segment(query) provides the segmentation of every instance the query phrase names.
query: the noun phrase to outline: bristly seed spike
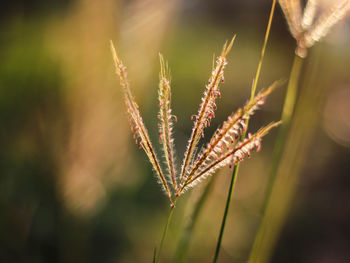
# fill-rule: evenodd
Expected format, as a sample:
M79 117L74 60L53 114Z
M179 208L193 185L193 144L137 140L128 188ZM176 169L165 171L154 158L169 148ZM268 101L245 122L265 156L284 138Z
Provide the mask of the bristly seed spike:
M205 167L211 163L217 160L218 156L222 155L226 152L235 147L239 140L246 130L246 120L262 105L266 98L282 81L275 81L270 87L265 90L260 91L254 98L245 105L243 109L239 109L226 120L215 132L213 136L210 140L208 144L200 153L195 160L191 170L188 175L184 184L188 181L192 179L193 176Z
M168 65L161 54L159 54L160 62L160 69L159 92L159 117L160 122L159 127L160 142L163 146L163 151L165 159L165 163L167 167L168 171L167 177L171 182L175 192L178 190L177 183L175 167L174 154L174 145L172 135L173 120L177 118L172 114L171 105L171 89L170 84L169 69Z
M268 133L271 129L279 125L282 122L274 122L262 128L257 132L238 144L237 146L231 150L227 151L221 155L214 161L208 164L204 165L204 167L198 170L198 172L193 177L186 181L184 187L183 185L183 190L187 189L193 186L197 181L207 177L211 175L218 169L227 165L232 165L232 158L234 163L241 162L243 161L245 156L249 157L253 148L257 151L260 150L262 137Z
M156 172L165 192L168 196L171 203L172 203L172 196L162 170L159 164L158 159L151 142L146 128L144 124L136 102L132 93L130 89L130 85L127 77L127 73L126 68L121 61L118 56L115 48L112 41L110 41L111 52L114 60L116 73L119 77L121 87L122 87L124 98L124 100L131 125L134 130L135 140L137 144L140 142L153 167Z
M117 66L120 62L120 61L117 54L115 47L112 40L110 40L110 47L112 54L113 59L115 63L116 68Z
M224 80L224 70L227 63L226 57L232 48L236 36L234 35L230 42L225 42L220 56L213 60L212 71L199 106L198 112L190 118L194 121L194 125L184 158L181 172L177 177L175 166L174 155L173 122L177 121L176 116L172 113L171 102L170 69L163 55L159 53L160 64L158 101L159 107L158 120L158 138L163 147L164 157L168 172L165 177L161 168L139 111L138 106L130 89L130 85L128 81L126 68L118 56L112 41L110 41L111 50L116 69L116 73L120 79L120 84L123 90L125 103L135 143L145 151L163 187L169 198L172 208L178 196L201 180L211 175L218 169L226 165L232 166L250 157L252 150L259 151L261 146L261 138L273 128L280 124L280 122L272 123L261 129L253 135L249 134L246 139L241 140L241 136L246 133L247 127L246 122L265 101L267 96L282 82L278 80L265 90L261 91L247 103L244 107L228 117L226 121L217 129L207 145L198 151L197 145L204 134L204 129L210 125L213 118L215 119L216 101L221 95L219 86Z
M266 126L260 129L257 133L259 137L262 137L266 135L271 129L276 127L280 125L281 125L282 121L277 121L279 122L272 122Z
M311 47L323 38L335 24L344 18L350 9L350 0L343 0L333 1L335 4L319 15L317 19L314 19L318 13L318 2L315 0L308 0L302 12L301 7L304 1L298 0L278 0L285 16L291 34L295 39L297 43L297 47L295 52L299 57L304 58L307 56L307 49Z
M222 57L226 57L232 48L234 41L235 41L236 35L234 35L231 40L229 44L228 45L227 47L227 41L225 44L221 55Z
M200 106L197 114L192 132L186 150L181 172L180 181L180 185L184 183L185 178L188 174L188 169L194 159L194 152L200 139L204 135L203 131L205 127L207 127L214 115L213 114L215 101L220 95L219 86L224 76L224 70L227 63L226 57L228 53L231 49L235 38L235 35L229 44L225 43L221 52L221 56L217 57L216 61L216 65L213 70L208 81L208 83L205 88L204 95L201 100Z

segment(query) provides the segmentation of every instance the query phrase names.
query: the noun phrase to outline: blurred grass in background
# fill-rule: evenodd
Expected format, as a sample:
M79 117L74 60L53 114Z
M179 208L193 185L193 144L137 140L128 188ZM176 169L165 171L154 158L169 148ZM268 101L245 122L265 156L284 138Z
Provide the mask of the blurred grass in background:
M192 126L191 115L196 113L205 84L210 72L213 52L218 54L224 41L236 33L238 38L231 52L216 116L206 134L211 133L224 118L249 98L251 84L258 60L271 1L171 1L149 0L117 1L111 0L31 1L18 0L5 2L0 14L0 146L0 262L143 262L151 259L154 247L158 242L167 214L168 203L155 181L151 168L142 152L132 142L118 81L115 77L108 44L110 38L115 40L121 56L129 68L131 84L153 141L157 141L157 120L158 52L162 52L169 61L172 75L173 97L173 109L179 120L175 126L177 154L182 156ZM349 24L344 23L337 26L323 44L317 47L320 54L317 85L313 89L324 89L325 93L308 156L301 170L302 179L298 184L297 194L271 262L347 262L349 258L350 230L348 225L350 210L348 206L350 125L348 113L350 109L349 42ZM264 140L263 151L243 164L227 225L220 262L246 262L255 233L265 189L275 132ZM227 168L219 173L215 186L201 214L189 251L189 262L210 262L214 251L231 172ZM278 7L266 54L259 88L265 87L275 80L287 78L293 57L294 44ZM256 114L250 126L252 132L264 123L279 119L285 87L281 87L270 96L263 110ZM171 259L191 204L187 203L185 197L179 202L164 250L165 258Z

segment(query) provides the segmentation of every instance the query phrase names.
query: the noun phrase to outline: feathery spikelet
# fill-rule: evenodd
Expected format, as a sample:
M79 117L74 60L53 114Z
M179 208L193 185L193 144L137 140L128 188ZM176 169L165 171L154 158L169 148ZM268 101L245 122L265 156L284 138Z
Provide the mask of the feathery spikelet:
M160 55L160 60L159 105L160 108L158 117L160 121L158 125L159 131L160 141L163 147L165 162L168 171L167 180L163 173L144 124L137 105L131 92L129 83L127 79L127 73L126 68L118 57L112 42L111 43L111 49L115 64L116 72L120 79L120 84L123 90L124 99L135 140L140 147L144 149L158 176L159 180L168 196L172 206L174 205L173 198L177 199L184 191L208 176L211 175L218 169L229 164L236 163L243 160L245 156L249 156L252 149L260 150L261 138L272 128L280 123L273 123L260 130L255 134L242 141L242 135L246 130L246 122L260 106L264 104L266 98L279 83L276 82L267 89L260 92L241 109L239 109L226 120L215 132L210 141L202 151L197 154L197 145L203 133L204 128L209 125L212 118L214 117L215 103L216 98L220 96L219 85L223 80L224 69L227 63L226 57L233 44L234 38L229 44L225 44L221 54L216 60L216 64L213 62L212 74L206 87L198 113L195 120L190 140L185 153L181 174L177 176L175 167L174 156L174 142L172 136L173 123L176 118L172 113L171 106L171 92L169 72L168 67L164 60L162 55ZM170 192L168 185L172 188Z
M308 0L304 10L304 12L302 20L302 28L304 31L308 30L311 26L313 24L316 13L317 4L316 0Z
M279 0L280 5L285 16L288 24L288 26L292 36L296 39L299 38L299 33L300 35L301 31L299 24L299 21L297 21L297 17L300 15L296 15L296 12L298 11L295 10L296 4L294 3L300 0ZM290 3L293 2L294 4Z
M286 18L291 33L297 42L296 54L301 57L306 57L308 48L312 47L315 43L321 40L328 33L332 26L344 18L347 13L350 9L350 0L340 0L327 12L323 14L314 22L317 9L317 5L316 0L308 0L305 8L303 12L301 10L301 0L279 0L280 5Z
M288 0L288 2L290 6L291 10L291 14L295 28L296 28L296 30L300 32L302 29L301 21L302 19L302 13L300 0Z
M160 61L160 68L161 66L159 89L159 105L160 109L158 117L160 121L159 128L159 139L162 144L165 157L166 164L168 168L168 177L172 183L175 193L177 190L177 181L175 175L174 149L174 139L172 138L173 120L177 121L176 120L176 116L172 115L171 104L171 93L169 71L168 67L165 63L162 55L159 53Z
M144 124L137 105L131 92L129 83L127 77L127 73L126 68L118 57L114 46L112 41L110 41L111 50L113 57L115 65L116 73L120 79L120 84L123 90L124 95L124 99L127 111L131 126L131 129L134 133L134 138L139 147L143 148L159 178L164 190L172 203L172 199L170 191L168 185L164 176L155 152L152 145L146 128Z
M210 120L216 116L214 112L216 108L215 100L221 96L219 88L220 83L224 81L224 69L227 64L226 57L232 47L235 37L235 35L229 44L225 43L221 55L217 58L215 67L212 72L207 85L205 89L204 95L202 98L198 113L195 117L194 125L189 142L187 148L182 168L180 180L180 184L182 183L184 178L186 175L189 166L193 159L193 155L195 151L197 145L201 137L204 136L204 128L210 125Z
M246 138L235 147L226 151L217 159L213 162L207 165L204 165L198 169L193 177L185 183L183 190L184 191L196 185L197 183L211 175L218 169L233 163L236 164L243 161L245 157L250 157L251 151L255 149L258 152L261 148L261 141L262 137L266 135L271 129L279 125L282 122L274 122L262 128L257 132L253 135L249 134L247 139Z
M223 123L221 128L219 127L215 132L209 143L207 145L201 152L194 162L188 175L184 178L185 184L187 180L191 180L192 176L202 167L214 162L218 159L227 151L235 147L242 135L246 130L246 122L254 113L260 106L264 104L266 97L275 89L279 82L275 82L267 89L258 93L252 101L248 101L243 109L239 109L233 114L229 116L227 120Z
M346 14L350 9L350 1L348 0L343 0L338 3L328 12L321 16L317 22L311 30L306 33L305 34L304 39L304 43L307 49L308 48L312 46L313 46L315 42L319 41L325 36L326 36L332 26L336 24L336 23L344 18Z

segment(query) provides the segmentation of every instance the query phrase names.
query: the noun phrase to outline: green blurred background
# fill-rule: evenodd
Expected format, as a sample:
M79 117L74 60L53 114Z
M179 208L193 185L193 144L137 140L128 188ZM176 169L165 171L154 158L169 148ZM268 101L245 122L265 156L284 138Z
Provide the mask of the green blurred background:
M8 0L2 2L0 25L0 262L151 262L154 247L159 244L169 205L167 199L162 193L144 153L134 145L109 49L109 40L113 39L123 60L128 67L131 84L152 139L157 147L157 112L158 52L164 53L172 71L173 111L179 120L175 126L177 161L179 166L192 126L191 115L196 113L204 87L210 73L213 53L219 53L224 42L237 33L237 39L231 52L216 116L206 134L211 134L222 121L249 98L250 88L259 58L271 3L266 0L229 1L221 0L136 0L128 1L106 0L95 1L83 0ZM350 191L350 125L349 20L338 24L324 42L315 46L304 63L306 73L314 58L318 60L317 75L311 86L320 106L316 109L310 103L316 122L310 141L310 145L297 186L297 194L273 255L272 262L350 262ZM276 130L264 139L262 151L242 164L223 241L220 262L246 262L259 220ZM189 248L188 262L212 262L231 172L227 167L216 174L215 186L203 208ZM293 58L295 44L288 31L281 10L277 7L258 89L265 87L278 79L287 79ZM178 203L163 253L165 262L171 262L180 236L189 214L205 183L186 194ZM255 131L263 124L279 119L285 91L285 84L272 94L263 108L252 119L249 131ZM308 78L305 72L300 85Z

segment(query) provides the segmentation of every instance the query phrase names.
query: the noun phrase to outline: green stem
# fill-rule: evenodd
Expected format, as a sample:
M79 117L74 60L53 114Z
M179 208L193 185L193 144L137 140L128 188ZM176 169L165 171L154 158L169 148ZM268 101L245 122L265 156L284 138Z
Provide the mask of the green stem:
M303 63L304 60L296 56L293 63L282 115L283 122L279 132L275 146L272 167L268 181L267 189L265 199L262 208L262 216L249 258L249 263L263 262L267 262L277 239L280 230L287 214L290 203L296 190L296 186L300 170L303 164L312 132L316 117L319 105L312 100L315 96L314 89L318 63L318 56L304 76L310 79L304 83L303 94L300 94L300 99L297 110L295 110L298 84ZM321 90L316 91L322 94Z
M295 55L288 84L287 90L286 94L282 113L281 117L282 123L279 129L274 149L271 169L268 180L265 198L262 207L262 212L263 214L266 208L271 192L274 181L276 176L279 163L281 158L282 152L289 129L293 114L296 102L298 88L298 84L303 63L304 59L300 58L299 56Z
M282 113L281 117L282 121L276 141L273 154L272 165L268 180L266 193L264 201L262 205L262 210L263 218L265 217L267 206L269 202L271 194L275 180L278 168L281 158L282 152L289 129L290 125L292 119L297 97L298 84L303 63L303 59L295 55L288 84L287 90ZM259 259L256 257L261 253L258 253L262 240L263 232L263 225L264 224L260 223L259 228L254 240L253 247L249 259L248 263L259 262Z
M159 248L158 253L155 260L153 261L156 263L158 263L161 255L162 250L164 243L168 230L173 214L175 207L177 199L175 198L174 202L169 211L169 213L166 224L164 228L160 244Z
M267 27L264 40L263 46L261 52L260 59L258 65L257 71L254 80L253 87L251 93L250 101L252 101L254 98L256 91L257 86L259 79L262 66L263 59L264 57L267 44L271 28L274 12L275 7L276 3L276 0L273 0L271 9L270 13Z
M235 188L239 167L239 162L234 168L230 183L229 190L226 203L225 208L219 235L216 248L215 254L213 262L215 263L217 262L220 250L226 222L229 209L233 193ZM260 75L263 61L268 40L272 23L275 8L276 4L276 0L273 0L270 13L267 27L265 35L264 42L262 47L261 54L256 73L254 80L253 87L252 86L250 101L252 101L254 97L256 92L257 84L259 80ZM244 139L246 134L244 133L242 137L242 141ZM249 118L246 122L247 128L248 126Z
M233 174L231 178L231 181L229 190L225 207L224 215L223 217L219 235L217 244L214 258L213 262L215 263L217 262L221 246L222 239L224 232L226 222L229 209L231 201L234 188L236 181L239 165L236 165L234 168Z
M191 215L189 216L189 220L183 232L179 242L177 248L173 262L183 262L185 261L193 231L205 202L207 199L213 188L216 178L217 177L212 177L207 184L205 188L201 194L193 210Z

